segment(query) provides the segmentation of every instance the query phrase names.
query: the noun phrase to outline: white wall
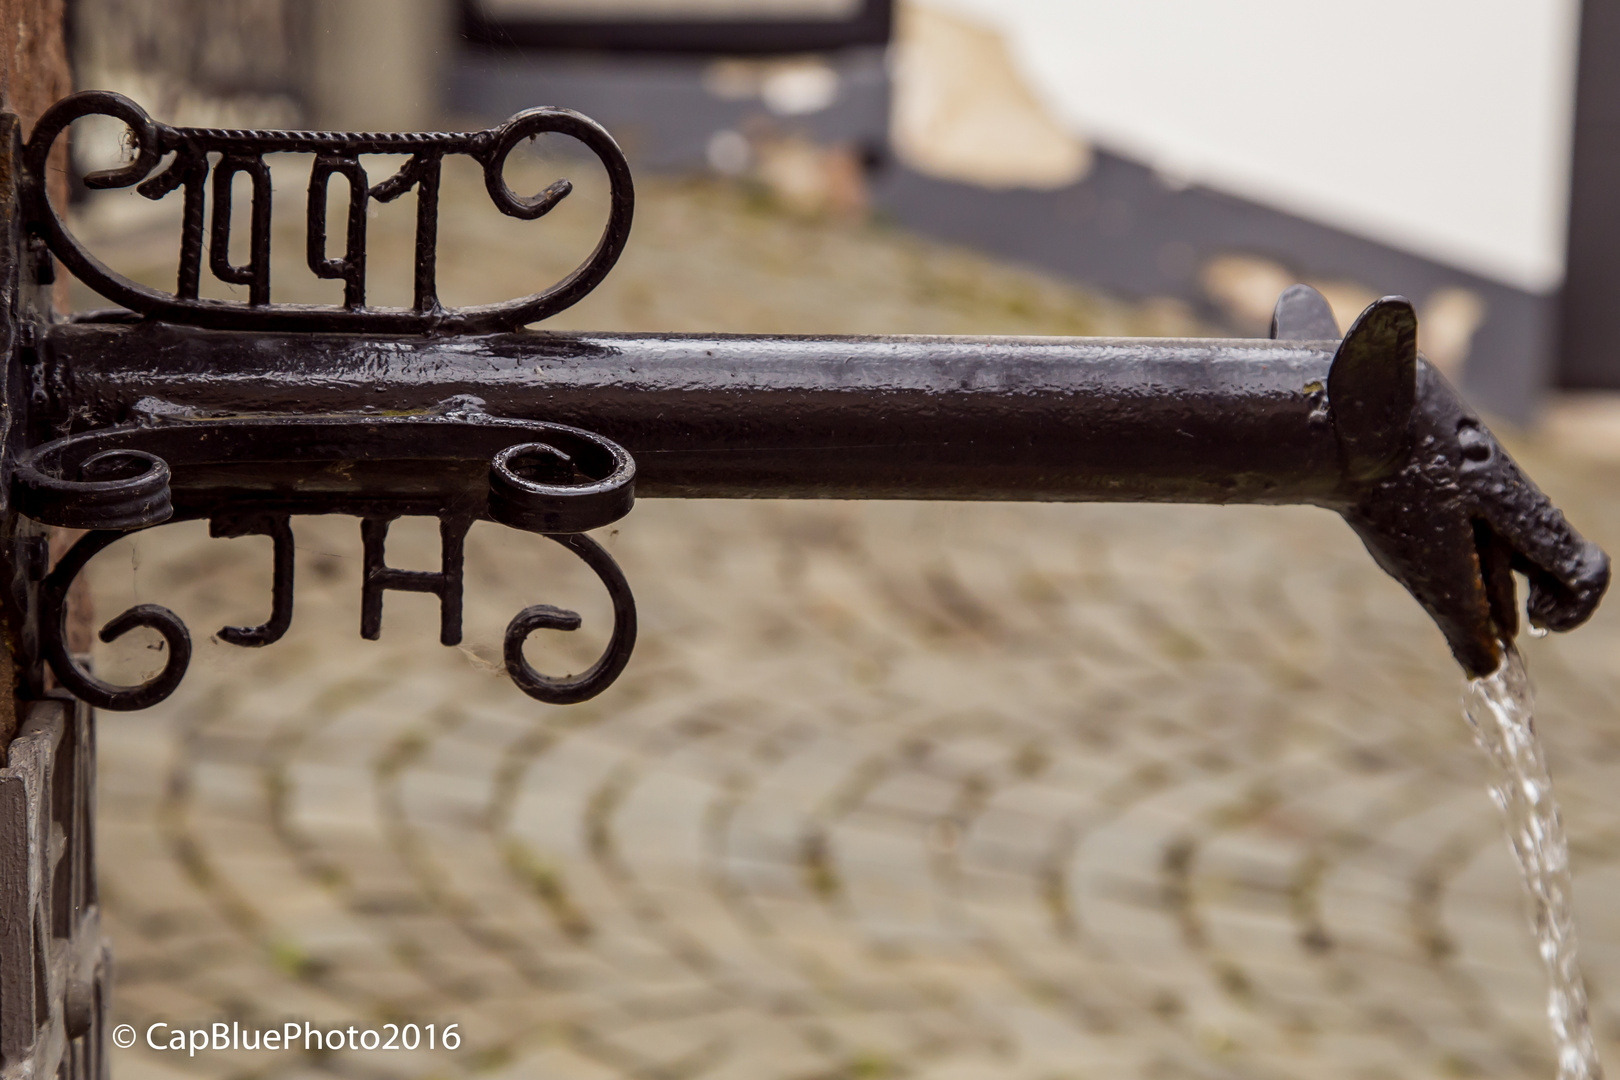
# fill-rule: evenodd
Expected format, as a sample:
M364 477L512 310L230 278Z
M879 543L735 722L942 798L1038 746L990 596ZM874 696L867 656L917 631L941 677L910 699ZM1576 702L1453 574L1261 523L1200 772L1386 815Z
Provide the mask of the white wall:
M1055 112L1094 141L1154 165L1169 176L1230 191L1518 286L1542 292L1556 288L1562 275L1578 0L925 0L997 26Z

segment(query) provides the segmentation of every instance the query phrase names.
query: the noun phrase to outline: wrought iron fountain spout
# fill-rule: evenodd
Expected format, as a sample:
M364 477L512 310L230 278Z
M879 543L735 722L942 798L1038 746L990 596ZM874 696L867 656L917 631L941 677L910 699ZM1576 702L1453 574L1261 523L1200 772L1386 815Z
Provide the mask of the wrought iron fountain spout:
M439 599L441 642L460 640L463 540L481 519L548 536L582 559L608 589L614 622L604 654L583 673L559 678L539 673L523 654L531 633L578 628L579 615L538 603L519 612L506 631L505 664L520 690L547 703L576 703L604 691L627 665L637 630L629 584L608 553L585 534L628 514L635 496L1085 500L1314 504L1342 513L1379 563L1418 598L1470 675L1490 674L1517 628L1514 572L1527 576L1532 624L1567 631L1590 616L1609 581L1608 557L1576 533L1439 374L1419 356L1413 306L1394 296L1371 305L1342 338L1324 299L1301 285L1282 295L1270 340L1208 340L564 334L521 329L577 301L610 271L628 236L634 200L628 164L604 129L568 110L532 109L487 132L391 134L184 129L159 124L118 94L74 94L45 113L24 145L15 115L0 120L0 527L0 631L31 718L10 741L0 779L0 985L0 1068L84 1080L103 1075L109 966L99 931L89 813L94 749L88 704L115 710L145 708L175 692L191 656L188 628L168 609L143 603L106 622L103 641L143 627L164 637L165 668L138 686L116 686L94 677L67 633L68 590L92 556L131 531L206 517L215 536L267 535L275 552L270 614L261 625L222 627L219 639L245 648L273 644L294 621L293 516L344 512L362 519L362 636L377 637L388 590L428 591ZM451 153L477 160L496 208L523 222L541 218L572 190L562 179L527 199L508 188L502 164L519 139L545 131L574 136L606 166L610 211L595 252L570 275L525 299L457 311L439 303L435 280L440 164ZM117 275L84 249L51 204L48 179L53 144L73 120L95 114L124 122L136 153L125 167L85 178L92 187L131 187L151 200L181 193L177 286L171 294ZM317 308L271 302L269 154L313 154L305 222L310 272L343 283L343 304ZM366 207L414 193L417 218L414 306L382 310L366 305ZM389 523L406 514L438 518L443 564L431 572L388 565ZM52 310L49 288L58 262L121 309L64 319ZM253 182L248 262L229 262L231 182L241 172ZM348 181L349 209L342 256L326 253L326 191L334 174ZM201 297L205 231L213 275L248 289L245 303ZM90 530L52 566L45 524ZM368 184L363 157L410 154L386 181Z
M1348 500L1338 508L1378 563L1411 592L1439 626L1459 663L1472 678L1491 674L1502 661L1502 645L1519 631L1514 571L1529 581L1528 616L1537 629L1565 631L1584 623L1600 602L1611 576L1608 556L1595 544L1582 538L1528 477L1438 371L1417 353L1417 320L1409 302L1388 297L1367 308L1341 342L1330 367L1326 390L1342 460ZM1294 286L1279 299L1273 334L1287 336L1333 325L1326 301L1306 286Z
M539 605L520 614L507 633L507 665L524 691L549 702L579 701L603 690L623 668L634 640L634 610L622 573L582 532L614 521L640 496L1163 501L1321 505L1343 514L1379 563L1420 601L1470 675L1491 673L1517 628L1514 572L1528 577L1533 625L1567 631L1590 616L1609 581L1608 557L1575 532L1418 350L1416 314L1402 297L1374 302L1341 337L1325 299L1303 285L1283 293L1268 340L744 336L553 333L517 329L578 299L608 272L627 239L634 200L628 165L605 130L567 110L533 109L483 133L400 135L171 129L114 93L68 97L43 116L21 155L21 212L44 271L52 255L121 309L40 326L27 369L28 435L11 468L12 508L40 522L98 530L43 584L42 652L64 684L103 708L140 708L168 695L184 673L185 627L160 608L113 619L103 636L147 625L171 640L171 667L144 687L111 688L78 671L60 642L60 599L78 566L123 531L187 517L210 517L217 536L263 531L281 549L271 622L222 635L243 646L273 642L291 621L290 515L347 511L366 520L365 636L377 634L384 590L415 589L440 596L444 642L460 640L460 539L480 517L553 536L587 560L615 597L615 631L607 654L582 678L548 681L523 660L522 641L533 629L577 627L578 616ZM434 290L438 160L456 152L481 162L494 205L519 220L540 218L571 191L563 179L528 200L511 193L501 168L516 140L543 130L575 136L606 165L611 209L597 248L577 271L529 298L475 309L444 309ZM72 119L98 113L127 124L137 153L127 167L87 178L94 187L134 186L149 199L185 192L176 292L166 293L116 275L79 244L51 205L43 178L52 143ZM307 215L311 272L346 282L342 306L292 306L269 301L268 202L254 217L251 263L228 265L230 170L248 172L267 193L266 153L315 153ZM365 305L364 205L417 190L417 302L410 310ZM423 513L440 519L445 567L431 574L390 569L382 555L388 520ZM214 186L213 270L251 287L247 303L198 298L207 174L213 152L222 155ZM325 256L326 186L334 172L349 178L351 223L343 259ZM389 180L368 188L362 156L407 151L415 156Z

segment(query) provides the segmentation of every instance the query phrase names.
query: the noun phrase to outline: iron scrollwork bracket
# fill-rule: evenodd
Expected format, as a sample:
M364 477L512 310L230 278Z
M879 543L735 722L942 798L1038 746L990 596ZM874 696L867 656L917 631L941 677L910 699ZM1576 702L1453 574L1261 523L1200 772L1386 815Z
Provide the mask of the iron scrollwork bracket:
M84 91L60 100L39 118L24 149L21 194L29 228L79 280L112 302L148 318L220 329L389 333L510 331L549 317L579 301L607 276L626 244L633 214L634 190L625 155L602 126L571 110L544 106L518 113L499 126L475 132L379 133L247 130L172 127L152 120L138 104L112 91ZM515 194L504 177L507 158L521 141L550 133L567 136L581 143L605 168L609 186L609 214L596 248L579 267L540 293L497 304L460 308L443 308L436 293L437 234L442 163L448 155L468 155L482 166L487 194L501 214L528 222L543 217L574 190L569 180L557 180L531 198ZM53 145L73 121L95 115L125 123L135 158L122 168L92 172L83 181L91 189L131 188L153 201L182 190L182 224L176 288L172 294L142 285L105 266L74 237L50 202L45 176ZM271 174L266 154L312 154L306 213L307 264L315 276L345 283L341 307L271 303ZM390 202L413 190L416 196L414 304L408 309L366 306L366 226L369 201ZM251 178L249 261L233 265L229 257L233 180L239 173ZM327 257L327 195L334 175L345 177L350 194L342 257ZM205 232L209 267L219 281L248 287L247 303L199 296ZM389 178L371 186L361 159L366 155L408 155L408 160Z
M222 330L396 334L509 332L576 303L609 273L627 241L635 201L628 163L605 128L565 108L530 108L495 128L463 133L372 133L234 130L174 127L152 120L138 104L114 92L88 91L65 98L42 114L23 149L19 199L41 278L50 276L47 249L81 281L128 312L93 313L87 318L136 318ZM224 626L217 637L242 647L268 646L286 633L293 613L294 514L347 513L361 518L363 539L362 637L379 637L384 594L391 589L434 593L441 603L441 642L453 646L461 641L464 541L473 522L484 519L547 536L585 562L610 592L615 620L609 643L596 663L579 675L557 679L537 671L524 657L524 643L537 629L575 630L582 622L575 612L539 604L518 613L506 630L503 660L513 680L529 696L554 704L586 700L612 684L628 660L636 635L635 607L626 580L609 553L583 533L618 520L633 503L634 462L621 446L577 427L489 416L478 398L461 397L417 414L201 414L160 402L144 401L133 423L65 436L20 453L10 476L15 509L41 523L88 530L38 584L39 651L62 685L92 705L111 710L143 709L170 696L183 678L193 651L187 627L166 607L141 603L106 623L99 636L107 642L143 626L165 639L165 667L138 686L112 686L81 667L66 644L67 589L93 556L123 536L169 522L207 518L213 537L268 535L275 551L271 614L261 626ZM479 307L445 308L438 299L436 269L441 168L446 155L466 155L481 164L487 193L500 213L528 222L544 216L574 189L559 179L531 198L514 194L505 177L506 160L520 142L549 132L577 139L602 164L609 183L608 218L594 252L573 273L530 297ZM73 122L94 115L123 122L134 158L126 165L84 177L91 189L128 188L153 201L183 192L178 272L173 294L148 287L110 270L76 239L51 203L45 177L53 146ZM271 303L271 177L267 154L311 154L306 214L307 264L316 277L344 282L341 307ZM414 305L405 309L367 306L367 206L415 191ZM384 555L391 522L408 514L439 519L443 565L433 573L390 568ZM232 187L239 174L250 179L249 254L245 264L231 263ZM327 257L328 189L334 176L344 177L349 193L342 256ZM205 240L208 267L218 280L248 288L245 302L200 297ZM373 186L361 161L367 155L410 155L392 176Z
M537 629L574 630L582 624L577 613L548 605L526 607L506 627L504 665L520 690L543 702L565 704L590 699L611 684L627 664L636 636L636 611L628 583L610 554L584 532L618 521L632 506L635 464L623 447L587 431L562 425L489 416L477 399L463 397L426 412L398 415L203 415L148 400L135 423L59 438L28 451L17 462L11 493L18 511L46 524L88 530L41 581L39 596L41 654L63 686L92 705L111 710L139 710L166 699L179 686L192 656L191 636L178 616L157 604L138 604L107 622L98 635L107 643L139 627L153 630L167 643L163 670L136 686L113 686L80 667L67 646L66 599L72 583L95 555L126 535L166 523L207 518L213 537L268 535L274 551L271 615L261 626L221 628L219 639L245 648L269 645L287 633L293 614L294 540L290 520L295 514L347 513L361 518L363 540L362 637L378 638L386 590L436 593L441 604L441 642L454 646L461 641L464 539L475 520L487 520L546 536L579 557L606 587L613 606L613 630L602 656L583 673L559 679L537 671L524 656L524 643ZM431 572L396 569L385 562L390 522L407 515L435 516L440 522L442 569Z

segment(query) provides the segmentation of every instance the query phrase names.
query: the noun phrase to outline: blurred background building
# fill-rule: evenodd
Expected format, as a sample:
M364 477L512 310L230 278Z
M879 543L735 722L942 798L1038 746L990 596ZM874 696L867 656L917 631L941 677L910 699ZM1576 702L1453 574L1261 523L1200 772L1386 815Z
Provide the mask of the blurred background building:
M1460 377L1476 401L1503 416L1526 420L1547 387L1620 387L1620 318L1606 301L1620 286L1620 221L1603 206L1615 172L1615 78L1601 61L1620 41L1620 18L1589 2L1583 38L1579 0L1435 0L1313 4L1268 0L1212 5L1174 0L627 0L71 0L77 83L127 90L159 114L182 122L384 128L492 120L538 102L575 107L608 125L641 170L717 172L760 184L805 212L876 213L912 229L1018 260L1126 298L1174 297L1206 321L1246 335L1263 329L1279 288L1306 279L1330 296L1343 323L1376 295L1400 291L1419 303L1427 355Z

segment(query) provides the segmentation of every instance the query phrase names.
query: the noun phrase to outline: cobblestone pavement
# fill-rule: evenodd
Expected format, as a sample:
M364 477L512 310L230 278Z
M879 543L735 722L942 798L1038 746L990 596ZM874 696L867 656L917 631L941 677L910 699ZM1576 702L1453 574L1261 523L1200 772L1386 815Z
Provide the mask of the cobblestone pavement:
M357 638L359 530L351 519L299 520L298 611L286 640L259 652L208 641L208 627L259 621L268 605L268 541L214 540L191 524L127 540L97 560L97 603L107 614L136 599L174 605L200 641L192 676L163 707L101 719L100 845L106 916L117 954L119 1022L460 1023L456 1052L114 1053L119 1077L529 1077L564 1080L1200 1077L1551 1077L1541 986L1509 858L1458 708L1459 677L1438 634L1332 514L1308 509L914 504L646 502L604 537L635 586L644 625L635 660L615 688L587 705L551 709L527 700L494 671L501 628L527 603L579 604L588 641L547 643L553 671L588 655L607 606L547 542L481 524L469 540L468 647L441 649L432 597L390 594L380 643ZM1057 284L866 226L814 227L714 189L651 185L623 272L566 324L764 330L1174 330L1184 315L1095 302ZM1620 1056L1620 684L1620 606L1574 636L1525 643L1575 853L1581 931L1600 1036L1612 1062ZM1587 534L1620 549L1619 471L1530 444L1515 449ZM480 264L470 246L443 261L510 280L538 264L493 231L497 255ZM397 527L393 565L436 566L435 531ZM140 230L125 229L127 262L150 257ZM145 662L129 652L101 659L113 671Z

